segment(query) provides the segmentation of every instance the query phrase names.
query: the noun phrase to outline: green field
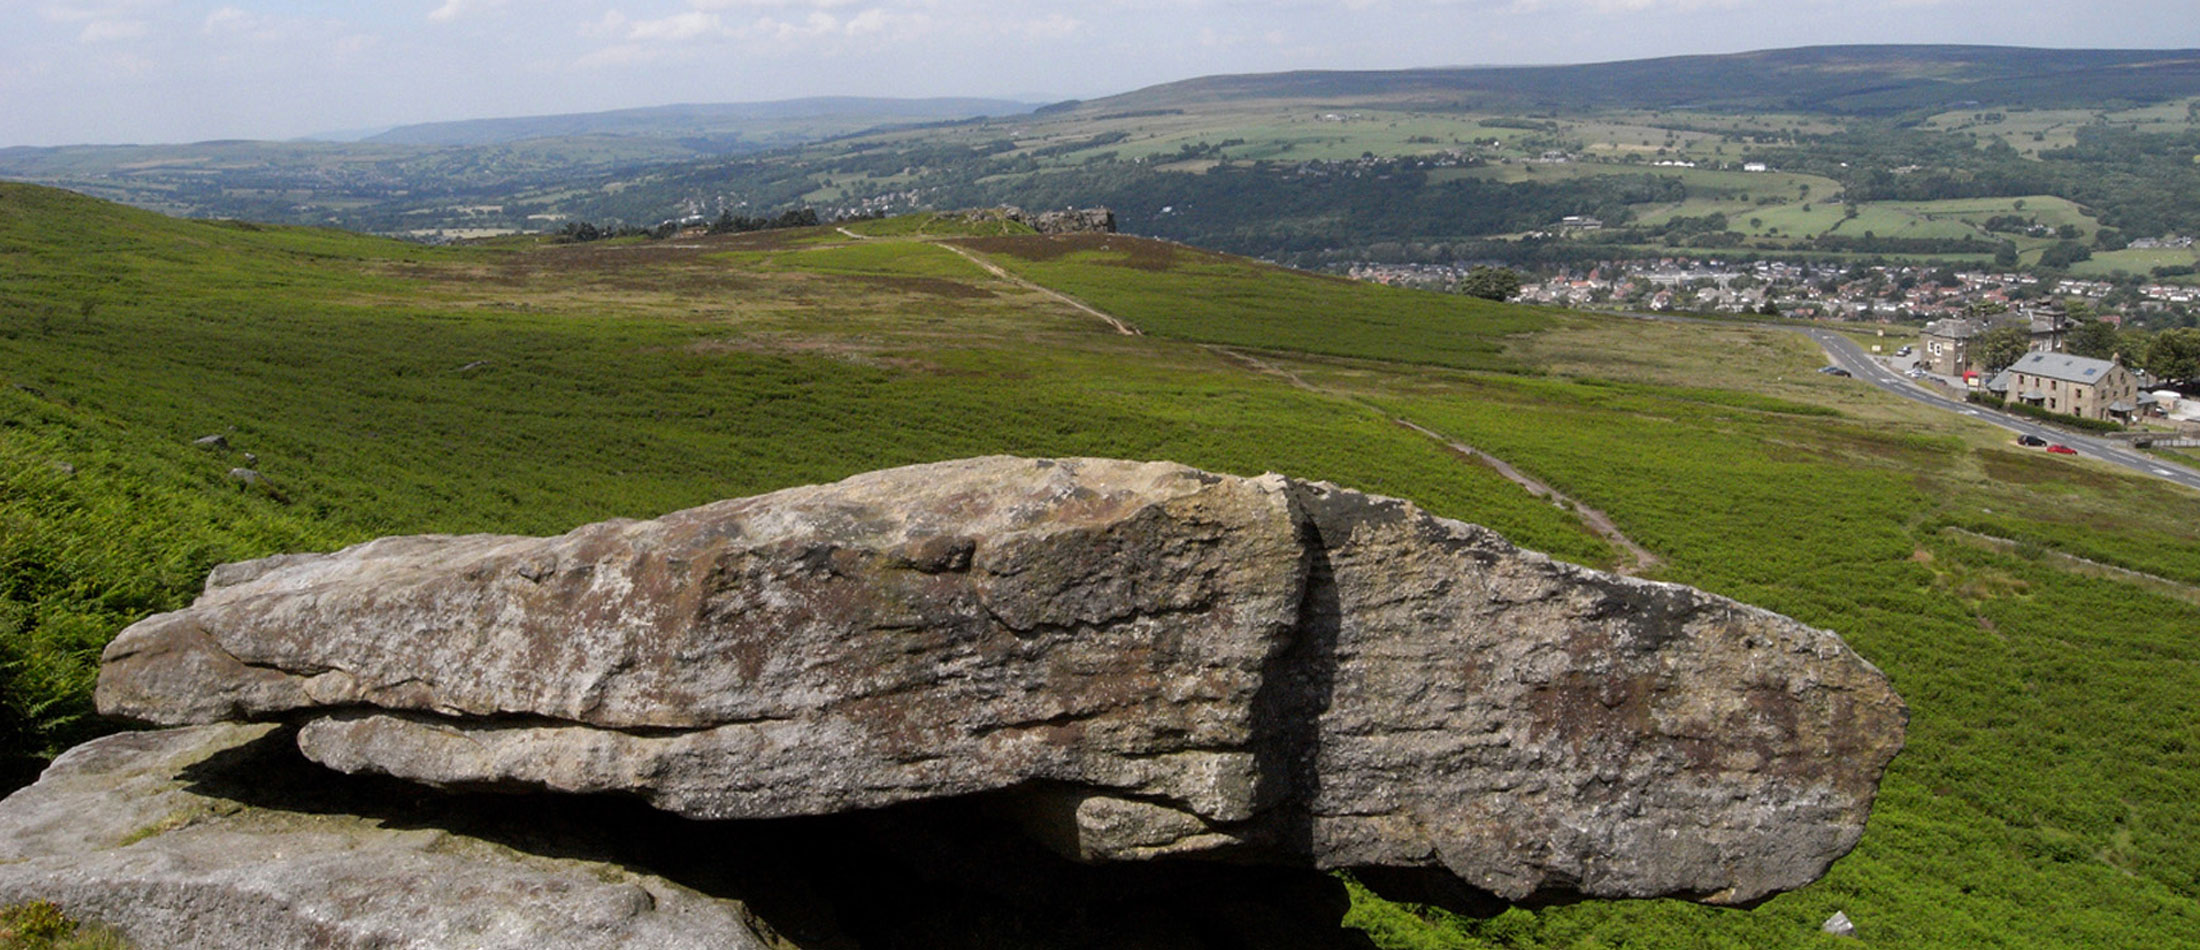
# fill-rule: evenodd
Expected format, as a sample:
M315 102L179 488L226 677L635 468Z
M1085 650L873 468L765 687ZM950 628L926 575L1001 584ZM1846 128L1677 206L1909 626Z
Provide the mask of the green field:
M2139 108L2120 110L2080 109L2002 109L1947 112L1931 117L1922 126L1929 129L1973 133L1986 142L1998 137L2029 157L2042 151L2075 145L2077 129L2088 125L2103 124L2154 132L2177 131L2200 127L2200 114L2189 108L2197 99L2174 99Z
M12 786L55 751L109 728L90 718L87 691L99 647L127 622L189 602L214 563L289 550L322 550L382 534L439 531L549 532L917 461L999 452L1163 458L1245 475L1274 470L1410 498L1566 560L1611 567L1619 556L1575 517L1397 423L1406 419L1498 456L1593 507L1665 560L1652 576L1698 585L1834 629L1889 674L1912 708L1911 743L1889 772L1863 843L1821 882L1746 912L1659 901L1561 906L1473 921L1363 895L1351 918L1387 948L1834 947L1816 926L1836 909L1856 920L1863 944L1923 948L2156 947L2200 944L2200 610L2165 591L2200 590L2200 496L2088 462L2020 450L2004 432L1811 372L1824 358L1795 335L1752 325L1675 325L1517 308L1337 281L1132 237L942 236L918 219L867 223L862 241L827 228L651 242L432 249L331 232L169 220L43 189L0 184L0 737ZM990 275L939 241L1114 314L1145 332L1129 337L1046 294ZM2159 576L2168 589L2075 572L2053 550ZM1951 529L2012 540L2004 551Z

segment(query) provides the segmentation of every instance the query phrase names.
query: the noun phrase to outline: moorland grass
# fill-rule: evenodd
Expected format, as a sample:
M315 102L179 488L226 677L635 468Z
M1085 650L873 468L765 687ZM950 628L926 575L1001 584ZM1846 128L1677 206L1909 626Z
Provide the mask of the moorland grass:
M977 239L964 242L1019 275L1070 294L1111 313L1150 334L1193 341L1479 369L1530 370L1505 355L1506 337L1547 329L1552 318L1533 309L1457 295L1428 294L1257 265L1246 260L1175 245L1098 235Z
M99 647L127 622L187 603L213 564L287 550L325 549L393 532L553 532L612 516L646 517L709 501L901 464L991 453L1155 457L1249 475L1272 469L1415 498L1436 512L1483 521L1559 557L1606 565L1612 552L1570 517L1370 412L1255 377L1196 347L1148 347L1129 360L1082 315L1041 311L1022 299L892 293L862 281L784 267L731 276L710 253L551 248L543 270L463 252L440 257L389 242L231 229L122 213L100 255L43 253L39 213L0 214L0 250L38 259L12 272L0 345L0 678L0 733L19 783L39 759L106 728L90 715L89 688ZM833 272L919 261L998 284L951 251L917 244L817 252ZM159 288L106 294L88 311L53 307L88 286ZM314 247L311 261L267 260L252 249ZM106 206L62 201L86 225ZM258 486L230 478L242 466L261 473ZM225 448L192 445L220 434Z
M1441 514L1489 523L1523 545L1602 565L1614 555L1571 517L1390 421L1401 416L1488 451L1594 507L1666 560L1658 573L1832 628L1890 675L1913 711L1909 747L1889 772L1863 843L1822 882L1743 913L1661 900L1520 910L1477 922L1362 895L1352 919L1384 947L1803 947L1836 945L1817 924L1842 909L1867 943L1909 947L2145 947L2200 944L2199 608L2023 553L2046 546L2187 581L2200 498L2082 461L2011 460L1977 425L1810 373L1820 358L1799 342L1748 327L1647 327L1349 285L1131 239L971 245L1017 272L1130 318L1151 335L1132 338L926 249L819 249L728 241L699 249L443 251L342 236L139 218L95 202L0 189L0 597L0 740L25 763L97 730L84 695L98 647L127 621L189 601L207 567L224 560L421 530L543 532L909 462L993 452L1164 457L1244 475L1272 469L1410 498ZM1305 389L1194 343L1240 345L1311 382ZM1986 550L1941 533L1950 524L2023 541L2014 552ZM988 291L959 297L878 284L876 277L934 280ZM248 450L268 482L250 487L227 477ZM228 449L195 448L192 438L219 433Z

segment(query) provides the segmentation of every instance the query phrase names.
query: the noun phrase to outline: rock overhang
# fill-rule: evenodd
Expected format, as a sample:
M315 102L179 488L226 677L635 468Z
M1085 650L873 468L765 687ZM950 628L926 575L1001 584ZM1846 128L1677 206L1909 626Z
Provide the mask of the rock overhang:
M1083 861L1198 857L1446 877L1508 900L1668 896L1739 905L1812 881L1859 837L1881 772L1900 746L1907 713L1882 676L1831 633L1686 587L1602 574L1517 549L1489 530L1428 515L1409 503L1273 475L1251 480L1162 463L994 457L901 468L542 539L489 536L386 539L327 555L292 556L217 570L199 604L134 625L109 648L98 693L103 711L161 725L275 717L301 719L300 749L330 767L442 785L635 794L677 814L712 819L817 815L949 797L991 795L1037 836Z

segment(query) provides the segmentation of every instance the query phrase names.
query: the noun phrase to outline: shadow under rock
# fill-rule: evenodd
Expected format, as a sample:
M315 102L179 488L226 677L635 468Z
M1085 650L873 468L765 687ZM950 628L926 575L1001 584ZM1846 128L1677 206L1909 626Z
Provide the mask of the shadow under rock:
M294 730L285 729L209 758L182 773L191 793L276 811L357 816L394 829L440 829L544 857L602 862L657 876L712 896L738 900L792 946L807 950L863 950L1017 948L1036 950L1248 950L1282 947L1369 950L1374 944L1338 925L1349 901L1339 880L1314 871L1190 862L1084 865L1059 857L1014 830L987 795L831 816L751 821L698 822L660 812L637 800L605 796L445 792L386 777L341 775L307 760L296 750Z

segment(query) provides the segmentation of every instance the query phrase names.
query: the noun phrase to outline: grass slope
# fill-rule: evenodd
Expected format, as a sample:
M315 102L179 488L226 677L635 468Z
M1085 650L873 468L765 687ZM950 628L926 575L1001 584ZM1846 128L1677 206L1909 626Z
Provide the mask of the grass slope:
M1550 319L1532 309L1461 296L1429 294L1254 265L1243 259L1165 243L1098 235L983 239L964 242L973 249L995 255L1013 272L1087 301L1152 334L1193 341L1481 369L1527 370L1504 354L1507 336L1545 329Z
M189 601L205 569L220 561L414 531L548 531L908 462L992 452L1162 457L1243 474L1273 469L1411 498L1442 514L1490 523L1521 544L1601 566L1615 555L1572 517L1393 421L1402 417L1494 454L1605 513L1666 560L1661 573L1838 630L1892 677L1914 710L1910 746L1889 773L1864 842L1822 882L1743 913L1662 901L1556 907L1473 922L1363 894L1350 919L1386 947L1801 947L1838 945L1816 926L1838 908L1868 943L1909 947L2149 947L2200 944L2200 658L2190 640L2200 609L2164 591L2070 570L2049 549L2152 573L2191 590L2200 497L2088 463L2020 451L2002 432L1810 372L1823 359L1794 336L1752 326L1672 326L1490 306L1335 282L1134 239L939 238L916 223L882 225L860 242L827 228L646 244L438 251L326 232L176 222L42 189L0 185L0 741L18 770L97 730L84 698L98 648L122 624ZM1134 338L930 243L944 239L1146 329ZM1952 527L2016 540L2010 551L1980 545ZM265 484L230 479L250 451ZM1211 347L1259 351L1258 365ZM227 449L191 444L219 432Z

